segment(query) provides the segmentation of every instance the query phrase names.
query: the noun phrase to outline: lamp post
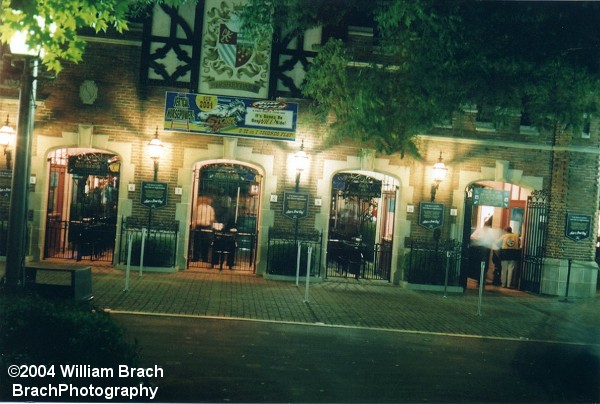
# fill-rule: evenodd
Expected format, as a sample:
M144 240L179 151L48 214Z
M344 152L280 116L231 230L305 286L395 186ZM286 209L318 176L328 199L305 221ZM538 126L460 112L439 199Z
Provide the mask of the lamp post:
M296 171L295 184L295 192L298 193L299 191L299 184L301 175L303 171L305 171L308 166L309 160L307 154L304 150L304 141L302 140L301 146L299 150L295 153L294 158L294 163ZM298 237L298 219L296 216L295 221L295 244L297 243Z
M295 187L295 191L298 192L299 188L300 177L303 171L307 168L308 162L308 157L304 149L304 143L302 139L301 147L294 156L294 161L296 170Z
M13 142L15 134L14 130L9 124L9 114L7 117L5 125L0 128L0 145L3 149L3 152L6 157L6 169L10 171L11 167L12 153L9 147Z
M152 159L154 164L153 170L153 181L157 181L158 177L158 173L159 163L158 163L163 154L164 150L164 146L158 137L158 126L156 129L154 138L147 144L148 148L147 152L148 156Z
M10 45L12 55L22 56L23 62L23 71L20 88L17 133L15 147L14 165L12 177L8 225L7 234L6 282L8 290L20 290L24 285L24 265L26 254L27 222L30 168L35 102L36 89L34 82L37 77L38 52L33 52L14 39ZM24 37L15 35L16 39L24 40Z
M441 151L437 162L434 165L432 170L433 172L433 181L431 187L431 202L434 202L439 185L445 178L447 173L447 168L443 162L442 155Z
M153 160L153 181L157 183L158 177L159 161L162 156L164 152L164 146L158 137L158 128L157 126L154 137L147 145L147 154L150 159ZM150 233L152 221L152 204L149 208L148 227L148 238L150 237Z

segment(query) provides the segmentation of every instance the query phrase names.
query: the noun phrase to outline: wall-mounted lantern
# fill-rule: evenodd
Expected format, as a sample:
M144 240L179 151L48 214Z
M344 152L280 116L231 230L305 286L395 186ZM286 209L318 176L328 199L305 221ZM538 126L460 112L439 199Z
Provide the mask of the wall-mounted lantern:
M158 166L160 158L163 156L164 150L164 146L158 137L158 128L157 126L154 138L148 143L147 154L153 161L154 165L154 171L153 180L156 182L158 178Z
M298 192L299 190L299 184L301 173L307 169L309 161L308 157L304 149L304 143L302 139L301 147L294 156L294 162L296 170L295 191Z
M6 169L10 171L11 167L12 153L9 147L14 141L15 133L14 129L9 125L9 115L7 115L6 121L5 125L0 128L0 145L3 149L3 152L6 157Z
M447 168L443 162L442 155L441 151L437 162L434 165L432 170L433 174L433 181L431 187L431 202L434 202L439 185L445 178L447 173Z

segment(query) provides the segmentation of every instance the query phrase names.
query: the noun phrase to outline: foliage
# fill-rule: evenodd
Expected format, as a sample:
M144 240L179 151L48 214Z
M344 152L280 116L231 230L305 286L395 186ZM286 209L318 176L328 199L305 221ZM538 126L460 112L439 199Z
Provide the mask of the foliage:
M60 365L88 365L92 367L108 367L115 368L120 365L136 366L139 355L139 350L136 344L128 342L122 329L113 322L108 315L92 310L87 306L75 302L46 300L33 295L7 295L0 295L0 400L7 400L12 396L7 390L12 385L6 380L7 367L11 365L55 365L56 377L54 381L63 382L58 369ZM93 382L97 385L120 385L131 382L140 382L132 380L127 381L119 380L101 379ZM24 383L48 383L47 379L41 378L35 379L18 379ZM74 378L69 383L90 383L89 379L80 379Z
M332 19L327 17L325 4L307 6L305 0L273 0L269 2L271 14L261 14L260 25L272 20L274 33L298 32L322 24L334 37L318 49L319 55L312 61L303 89L305 96L315 99L315 112L333 122L330 142L358 140L365 146L389 153L416 153L413 137L440 122L448 122L452 113L473 106L488 114L493 121L502 121L515 112L521 113L536 127L554 129L558 125L574 128L582 124L583 114L596 111L599 73L600 4L591 2L475 2L468 0L445 2L430 0L377 0L373 1L349 0L340 5L335 2L316 2L340 7ZM374 34L374 45L370 60L360 65L352 62L355 56L353 49L344 38L348 28L343 24L372 26ZM261 0L249 0L251 5L259 7Z
M2 0L2 6L0 10L0 43L9 44L17 32L27 32L26 42L30 49L38 52L43 63L47 69L57 73L61 71L64 61L77 63L82 61L86 43L79 35L81 28L91 28L97 33L113 30L119 33L127 30L129 18L145 13L155 3L164 3L170 5L176 5L195 0L71 0L67 1L59 0Z

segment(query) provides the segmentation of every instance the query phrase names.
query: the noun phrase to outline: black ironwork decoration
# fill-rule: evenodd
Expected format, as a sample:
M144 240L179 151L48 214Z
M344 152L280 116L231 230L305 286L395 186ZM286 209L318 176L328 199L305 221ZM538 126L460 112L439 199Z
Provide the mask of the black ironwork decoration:
M195 13L192 24L188 23L188 19L181 15L182 11L179 8L161 4L151 17L146 20L144 24L141 64L141 79L142 83L191 89L197 89L199 83L200 45L204 4L204 0L199 0L195 7ZM167 37L157 32L152 31L165 26L169 27ZM158 21L164 19L164 22Z

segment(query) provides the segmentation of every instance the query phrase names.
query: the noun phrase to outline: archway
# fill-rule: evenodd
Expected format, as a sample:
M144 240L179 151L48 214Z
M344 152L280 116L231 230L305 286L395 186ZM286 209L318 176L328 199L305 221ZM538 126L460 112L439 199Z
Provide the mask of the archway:
M194 178L188 253L188 268L226 269L255 272L261 192L262 176L257 169L240 163L228 162L198 163L194 169Z
M336 173L332 179L332 188L327 255L327 277L343 277L352 276L356 278L391 280L391 270L392 249L398 181L391 177L376 173L368 173L352 171Z
M530 251L534 250L538 253L539 248L529 248L539 244L546 231L540 225L539 212L532 210L536 207L532 200L532 191L513 183L490 181L477 181L467 187L465 197L465 211L463 233L463 255L461 272L462 284L468 288L476 288L481 277L481 263L484 262L484 280L486 285L497 287L501 290L501 281L503 274L501 255L505 255L500 249L499 239L509 226L511 231L520 237L520 247L512 276L507 282L509 289L526 289L523 280L528 268L528 264L533 258ZM485 240L476 241L480 232L487 225L490 229Z
M44 258L85 259L111 262L113 259L117 219L120 164L120 158L115 154L101 150L84 148L65 148L56 150L48 154L49 170Z

